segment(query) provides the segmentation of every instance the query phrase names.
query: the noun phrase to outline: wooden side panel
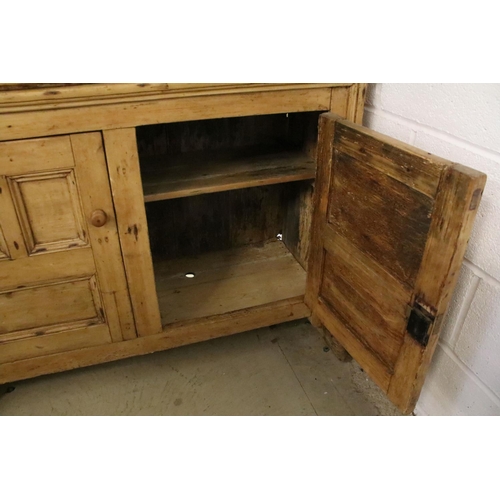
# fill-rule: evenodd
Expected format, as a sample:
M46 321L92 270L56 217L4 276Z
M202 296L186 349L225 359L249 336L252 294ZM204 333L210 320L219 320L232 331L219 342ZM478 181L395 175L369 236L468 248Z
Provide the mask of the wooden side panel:
M133 128L104 131L104 137L107 160L116 213L118 230L138 336L142 336L155 334L161 331L161 323L160 314L154 279L154 275L149 242L148 229L145 211L135 132Z
M437 339L438 333L458 274L486 178L483 174L452 163L344 120L333 114L326 114L321 116L318 155L318 190L316 194L306 300L312 311L403 412L410 412L416 404Z

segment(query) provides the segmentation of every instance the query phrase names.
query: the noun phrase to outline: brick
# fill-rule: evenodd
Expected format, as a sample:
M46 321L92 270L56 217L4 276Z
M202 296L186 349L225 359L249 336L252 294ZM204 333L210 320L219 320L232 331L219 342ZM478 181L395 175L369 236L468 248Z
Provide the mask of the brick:
M402 141L409 142L410 138L411 130L410 128L386 117L378 115L377 113L370 110L366 110L364 116L364 125L371 129Z
M474 376L465 370L438 345L432 364L416 408L416 414L424 414L436 416L470 415L481 415L500 416L500 403L492 399L475 380Z
M460 274L446 317L440 339L452 347L453 347L456 335L453 335L462 308L467 308L471 305L465 302L467 294L472 286L476 283L477 278L471 270L463 265Z
M380 92L381 108L385 110L406 118L450 134L456 137L500 153L500 144L498 140L500 133L500 84L381 84Z
M487 158L458 145L443 140L431 134L419 131L416 136L415 145L420 148L450 160L457 162L486 173L488 177L485 189L466 254L466 258L486 272L500 281L500 195L500 154L496 162L492 157Z
M454 351L463 362L493 392L500 398L500 287L485 281L481 280L462 329L458 337Z

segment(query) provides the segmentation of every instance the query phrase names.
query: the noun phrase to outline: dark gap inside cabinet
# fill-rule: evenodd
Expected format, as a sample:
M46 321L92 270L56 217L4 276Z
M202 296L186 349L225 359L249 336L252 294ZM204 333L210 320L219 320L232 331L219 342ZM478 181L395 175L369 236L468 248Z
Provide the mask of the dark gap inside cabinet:
M150 242L163 325L250 308L304 295L309 246L318 116L316 112L217 119L137 127L137 138Z

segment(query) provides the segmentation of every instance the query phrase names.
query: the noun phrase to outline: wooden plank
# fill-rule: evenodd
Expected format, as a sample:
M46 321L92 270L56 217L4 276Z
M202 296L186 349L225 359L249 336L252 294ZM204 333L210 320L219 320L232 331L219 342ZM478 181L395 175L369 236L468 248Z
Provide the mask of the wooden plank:
M36 256L36 258L20 258L13 260L2 262L0 269L0 290L6 290L20 286L20 284L29 285L62 281L66 279L83 277L93 275L95 271L94 259L91 247L84 248L76 248L69 252L62 252L58 253L56 259L53 254L41 254Z
M415 286L414 300L436 319L431 328L429 340L425 348L407 333L400 354L389 389L389 397L406 412L412 411L419 397L431 359L437 344L438 335L458 277L486 180L486 175L460 165L454 165L449 169L444 171L436 202L436 207L427 243ZM414 377L408 377L407 373L414 373Z
M307 183L295 183L287 186L286 199L286 210L282 229L283 242L303 268L307 271L309 257L312 217L314 184L305 182Z
M451 166L451 162L446 161L420 151L416 154L409 145L371 134L363 133L362 128L347 126L342 123L337 124L339 132L335 139L335 148L339 153L347 155L355 160L363 163L402 183L407 185L431 198L435 196L443 167Z
M181 259L180 262L170 261L155 266L158 295L163 325L194 319L223 314L233 311L242 310L299 296L304 294L306 273L280 241L274 241L263 246L243 248L197 256L191 259ZM194 273L194 278L186 278L186 273Z
M211 160L209 151L194 155L190 155L167 167L168 160L156 159L152 162L142 161L144 197L146 202L252 187L309 179L313 179L315 175L315 162L302 152L285 152L247 157L244 152L233 151L229 155L217 156ZM162 169L162 163L167 164Z
M9 376L9 368L10 363L20 360L21 364L31 360L35 365L43 365L43 360L45 356L56 353L62 353L66 357L76 350L95 346L95 350L99 351L101 347L111 342L108 325L100 324L83 328L61 331L56 333L38 336L18 341L14 341L2 344L0 351L0 370ZM50 372L44 370L44 374Z
M103 300L111 335L113 341L135 338L136 334L135 325L124 268L118 233L116 218L113 205L106 162L103 149L101 133L71 135L71 144L75 158L76 172L78 183L82 193L82 204L88 220L87 228L93 251L97 271L99 278L99 288L103 296ZM90 221L90 217L95 210L103 210L107 216L107 222L101 227L94 227Z
M383 390L387 392L390 382L391 374L379 358L374 355L373 351L362 342L358 336L354 335L352 330L336 316L331 314L330 307L324 303L320 298L314 310L320 321L341 344L355 360L362 359L362 367L366 372Z
M310 312L303 302L303 295L292 299L288 299L275 303L214 317L180 323L172 326L159 334L116 343L82 349L60 354L55 354L39 358L9 363L0 364L0 384L33 377L116 360L137 355L145 354L242 332L253 329L303 318L309 316Z
M349 97L349 93L350 87L337 87L331 89L331 94L329 110L333 113L344 118L347 118L347 112Z
M377 354L382 363L392 372L403 340L403 334L406 323L407 305L411 298L412 291L400 283L384 270L373 265L370 259L355 247L336 235L334 242L325 242L326 254L324 265L324 275L320 291L320 295L344 322L349 325L358 337Z
M416 402L437 340L438 332L458 274L486 176L475 171L459 166L343 120L330 113L321 116L318 164L318 178L332 178L317 196L313 224L313 246L311 250L310 273L306 291L306 301L320 321L340 342L404 413L411 412Z
M149 124L164 123L261 114L269 114L328 110L330 103L330 88L314 88L313 89L283 90L268 92L241 93L175 98L148 102L112 104L65 109L38 111L0 115L0 141L22 138L101 130L125 128Z
M0 344L6 340L17 339L32 335L44 335L52 332L51 327L66 324L66 328L70 329L72 323L84 320L90 320L94 324L103 322L102 309L99 296L94 293L95 287L95 279L87 277L50 284L41 284L33 286L26 286L20 289L13 289L0 292Z
M434 204L432 199L373 167L371 163L367 164L337 151L334 158L333 177L330 189L330 199L327 216L329 226L339 234L351 241L402 281L412 285L418 272L430 225L430 219Z
M0 176L0 223L5 239L5 243L10 257L14 259L26 257L28 253L21 228L19 223L8 183L6 176Z
M13 142L0 143L0 175L17 175L61 168L67 168L73 166L74 162L69 137L65 136L63 137L47 138ZM44 134L43 130L37 135L46 135L47 129ZM0 123L4 123L3 118ZM18 137L22 138L23 134Z
M344 362L349 362L352 360L352 356L348 353L336 338L324 327L319 319L313 312L309 318L311 325L318 329L324 340L327 345L332 351L339 361Z
M363 121L364 112L365 104L367 89L367 83L357 83L352 85L357 87L357 92L354 116L353 122L359 125L362 125Z
M286 198L289 184L272 185L200 195L146 204L146 210L151 250L154 260L157 256L160 260L192 256L254 244L271 240L279 233L283 233L283 222L286 206L284 202Z
M104 137L107 160L116 213L117 225L129 288L137 332L139 336L151 335L161 331L161 324L160 315L154 280L153 268L150 250L148 230L143 197L135 134L135 128L104 131Z
M91 105L115 102L137 102L162 98L225 94L232 93L247 93L259 91L267 91L307 89L331 87L344 87L352 85L343 83L327 84L229 84L207 83L185 84L181 83L171 84L159 83L157 84L82 84L67 86L59 86L55 84L46 84L51 88L27 88L25 83L22 87L0 85L0 112L20 111Z
M314 311L314 306L318 297L322 279L324 258L323 229L327 211L331 175L332 171L333 148L335 132L335 122L325 114L320 116L319 123L317 160L317 174L313 202L314 206L313 213L311 231L311 244L309 254L309 258L305 298L306 304Z

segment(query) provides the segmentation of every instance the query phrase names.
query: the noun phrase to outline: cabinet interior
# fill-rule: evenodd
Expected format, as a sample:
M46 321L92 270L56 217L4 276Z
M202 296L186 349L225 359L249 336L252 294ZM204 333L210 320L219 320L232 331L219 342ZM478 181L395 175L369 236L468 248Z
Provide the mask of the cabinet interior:
M137 140L153 265L163 325L250 308L304 295L309 244L318 114L314 112L276 115L243 117L164 124L137 128Z

